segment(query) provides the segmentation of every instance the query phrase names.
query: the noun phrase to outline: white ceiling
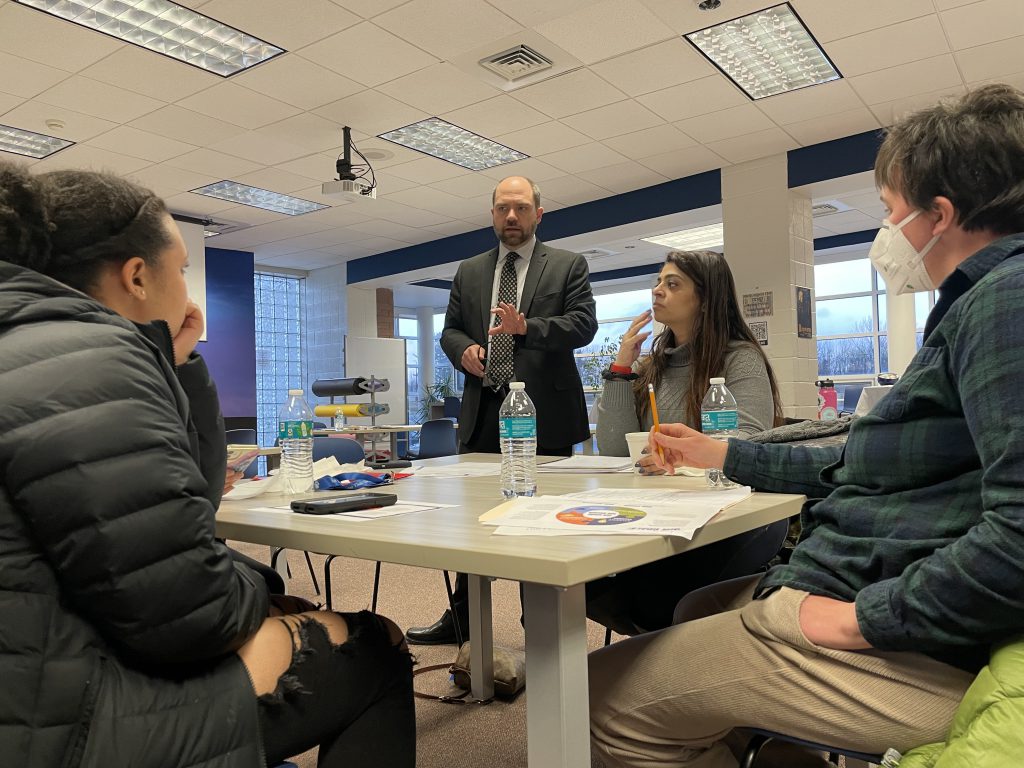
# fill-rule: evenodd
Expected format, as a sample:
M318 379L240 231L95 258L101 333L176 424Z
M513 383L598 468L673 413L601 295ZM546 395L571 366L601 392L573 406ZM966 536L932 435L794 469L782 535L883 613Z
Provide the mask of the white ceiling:
M681 38L683 34L775 4L769 0L724 0L718 11L700 12L694 0L333 0L192 0L181 3L287 49L288 53L227 80L16 4L0 0L0 123L76 140L77 145L41 162L0 153L41 170L68 167L102 168L133 176L166 198L172 210L244 227L209 242L215 246L252 250L261 265L311 270L488 226L491 189L496 180L515 172L539 182L549 211L883 126L902 112L994 79L1024 87L1024 4L1018 0L791 0L846 79L753 103ZM476 173L377 139L374 135L435 115L531 155L528 160ZM600 247L621 253L593 265L600 271L661 258L634 246L639 236L720 220L720 211L705 209L626 229L570 238L572 247ZM350 126L360 149L385 151L388 157L373 161L379 184L378 200L323 198L319 184L333 177L344 124ZM197 195L188 190L226 178L328 204L330 209L291 218ZM476 61L521 41L551 52L564 73L517 89L502 88ZM877 227L880 210L869 176L837 189L814 188L814 200L839 200L851 210L815 220L817 237ZM454 264L417 277L451 276Z

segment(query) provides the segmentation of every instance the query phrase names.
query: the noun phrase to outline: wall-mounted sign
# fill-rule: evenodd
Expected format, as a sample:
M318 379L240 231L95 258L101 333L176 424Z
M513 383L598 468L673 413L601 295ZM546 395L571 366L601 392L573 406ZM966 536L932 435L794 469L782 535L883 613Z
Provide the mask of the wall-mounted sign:
M796 309L798 338L813 338L812 319L812 301L811 290L807 288L797 286L795 289L796 293Z
M760 345L764 346L768 345L768 321L757 321L748 323L748 325L753 335Z
M742 307L743 315L747 317L771 317L773 314L773 293L769 291L746 294L742 294Z

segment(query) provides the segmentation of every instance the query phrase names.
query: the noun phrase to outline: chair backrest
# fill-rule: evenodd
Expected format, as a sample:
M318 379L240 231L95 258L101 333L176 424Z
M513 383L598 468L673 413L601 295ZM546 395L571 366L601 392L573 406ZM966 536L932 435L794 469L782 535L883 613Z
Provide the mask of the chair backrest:
M446 418L458 418L461 410L461 399L454 396L444 396L443 416Z
M255 429L242 428L240 429L225 430L226 444L230 445L234 444L249 445L258 444L257 437L257 433ZM260 459L257 459L248 466L243 473L243 477L248 478L254 477L258 474Z
M313 460L316 461L333 455L341 463L355 463L365 458L364 450L361 443L350 438L342 437L313 437Z
M425 422L420 429L418 458L423 459L454 455L458 453L457 437L453 422L449 419L444 418Z

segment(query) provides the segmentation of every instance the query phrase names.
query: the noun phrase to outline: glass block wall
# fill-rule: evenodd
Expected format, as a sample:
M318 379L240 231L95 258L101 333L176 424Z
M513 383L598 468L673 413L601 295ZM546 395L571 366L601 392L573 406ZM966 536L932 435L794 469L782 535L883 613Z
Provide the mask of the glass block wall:
M257 421L258 443L266 446L273 445L277 434L277 414L287 398L287 390L294 387L308 390L304 340L305 282L303 278L289 275L257 272L254 277L256 337ZM309 403L311 392L305 391L306 398Z

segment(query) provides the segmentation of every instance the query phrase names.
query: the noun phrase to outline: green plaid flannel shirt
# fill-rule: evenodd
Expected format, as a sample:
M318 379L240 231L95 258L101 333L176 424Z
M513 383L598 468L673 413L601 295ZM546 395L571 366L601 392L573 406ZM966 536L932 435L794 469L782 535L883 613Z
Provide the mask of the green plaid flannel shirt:
M940 298L928 320L925 342L891 392L851 427L845 448L817 448L731 440L724 471L731 477L765 491L806 493L801 538L788 564L773 568L760 583L760 597L782 585L855 603L859 626L866 639L877 649L921 652L964 669L977 670L986 663L990 645L1024 630L1024 233L1000 239L964 261L940 287Z

